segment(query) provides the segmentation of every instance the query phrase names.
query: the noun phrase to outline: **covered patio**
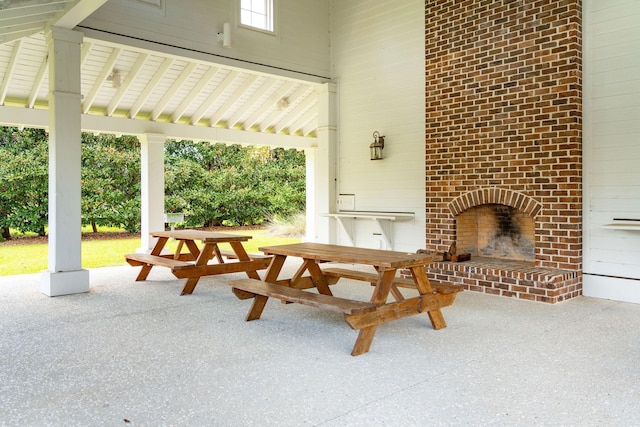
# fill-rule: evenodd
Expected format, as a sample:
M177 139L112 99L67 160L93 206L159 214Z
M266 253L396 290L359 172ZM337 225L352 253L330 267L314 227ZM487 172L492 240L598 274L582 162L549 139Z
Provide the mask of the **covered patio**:
M336 179L329 165L335 162L335 85L323 71L284 65L278 61L282 51L293 56L295 49L277 44L267 60L245 52L256 40L235 40L233 49L217 42L217 32L229 27L228 22L214 23L197 10L211 6L205 1L190 2L188 8L164 2L134 1L122 4L105 0L8 1L0 6L0 125L46 128L49 134L49 202L48 225L49 249L48 269L41 274L41 291L50 296L88 292L91 281L87 270L82 268L80 254L81 132L137 135L141 145L141 242L138 252L149 252L156 241L148 233L164 228L164 144L167 139L292 148L305 151L307 164L307 237L312 240L328 241L333 227L319 212L330 212L336 190L329 183ZM164 33L143 36L139 28L129 34L121 29L114 31L113 24L127 16L136 24L143 18L161 19L151 25L156 31L159 24ZM219 21L230 13L229 5L218 1L210 11ZM179 36L187 33L196 40L182 40ZM189 22L200 31L191 34ZM242 30L233 25L234 34L242 34ZM120 14L120 18L108 17L110 13Z
M640 305L582 297L555 306L464 291L455 304L444 311L449 327L435 332L424 315L389 323L380 328L370 353L354 359L349 354L356 332L347 327L340 315L297 304L284 305L270 300L260 321L244 322L249 302L236 299L227 283L243 274L204 278L192 296L178 297L180 283L165 269L154 270L147 282L134 282L136 271L129 266L91 269L92 285L90 292L51 300L39 291L39 275L0 276L0 425L136 425L140 426L183 425L556 425L609 426L630 425L640 418L640 408L636 403L640 388L640 374L636 366L640 356ZM370 292L362 282L339 288L346 296ZM296 259L284 267L292 272L297 268Z

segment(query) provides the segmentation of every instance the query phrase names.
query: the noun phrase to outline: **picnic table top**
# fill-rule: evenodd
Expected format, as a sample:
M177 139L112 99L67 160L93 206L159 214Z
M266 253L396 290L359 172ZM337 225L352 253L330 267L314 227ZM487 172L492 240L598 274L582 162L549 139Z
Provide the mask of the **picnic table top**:
M180 230L157 231L149 233L154 237L164 237L173 238L179 240L199 240L206 244L207 243L215 243L224 242L241 241L239 242L247 241L253 237L250 236L224 233L200 230L188 229Z
M433 261L432 255L426 254L409 253L405 252L327 244L319 243L306 242L292 244L272 246L260 247L259 250L268 255L278 255L300 257L306 259L312 259L324 261L329 261L370 265L384 269L394 269L428 264Z

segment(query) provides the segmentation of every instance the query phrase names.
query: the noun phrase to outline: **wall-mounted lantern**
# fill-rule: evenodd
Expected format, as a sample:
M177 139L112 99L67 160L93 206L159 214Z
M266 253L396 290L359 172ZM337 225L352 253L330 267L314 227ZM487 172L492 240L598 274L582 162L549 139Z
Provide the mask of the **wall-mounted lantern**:
M380 135L378 131L374 131L373 135L374 141L370 146L370 156L371 160L379 160L383 159L384 139L385 137Z

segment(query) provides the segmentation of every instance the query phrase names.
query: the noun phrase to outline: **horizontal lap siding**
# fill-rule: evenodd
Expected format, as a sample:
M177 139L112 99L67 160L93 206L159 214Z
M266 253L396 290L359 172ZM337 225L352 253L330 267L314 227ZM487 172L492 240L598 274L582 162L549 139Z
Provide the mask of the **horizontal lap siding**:
M640 279L640 231L613 230L602 227L616 218L640 218L640 128L640 2L630 1L586 0L585 13L588 26L585 55L588 61L584 68L588 73L585 90L585 203L585 255L584 269L587 273Z
M88 19L82 22L84 26L180 47L304 72L325 77L329 76L329 2L308 0L276 0L276 36L266 34L237 26L238 18L237 5L240 0L194 0L187 2L172 0L165 0L166 13L159 13L151 6L144 8L144 2L133 0L110 0ZM232 49L223 48L217 37L225 22L231 23Z
M402 211L415 212L415 220L392 223L393 249L414 251L424 246L424 122L424 2L413 0L402 1L388 0L332 1L331 18L331 40L332 76L338 84L339 115L338 132L338 193L355 194L356 210ZM358 220L355 226L355 243L359 246L377 247L380 239L377 228L372 221ZM377 131L386 136L383 161L369 160L369 146L373 141L372 132ZM346 243L344 236L339 235L340 243Z

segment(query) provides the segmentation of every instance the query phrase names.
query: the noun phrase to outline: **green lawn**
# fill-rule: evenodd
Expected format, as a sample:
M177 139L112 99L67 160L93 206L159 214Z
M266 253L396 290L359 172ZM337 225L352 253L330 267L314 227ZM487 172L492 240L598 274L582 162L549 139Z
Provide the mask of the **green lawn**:
M0 246L0 276L34 273L47 269L48 246L44 244L26 244L19 245ZM82 268L90 268L121 265L126 265L124 254L135 252L140 244L140 239L115 239L113 240L94 240L82 242ZM258 247L270 245L293 243L299 242L300 238L292 238L278 237L266 235L266 230L241 230L230 232L234 234L250 235L254 237L244 244L248 253L258 253ZM177 245L177 241L170 241L167 246L172 249ZM226 245L222 244L221 249L232 249Z

